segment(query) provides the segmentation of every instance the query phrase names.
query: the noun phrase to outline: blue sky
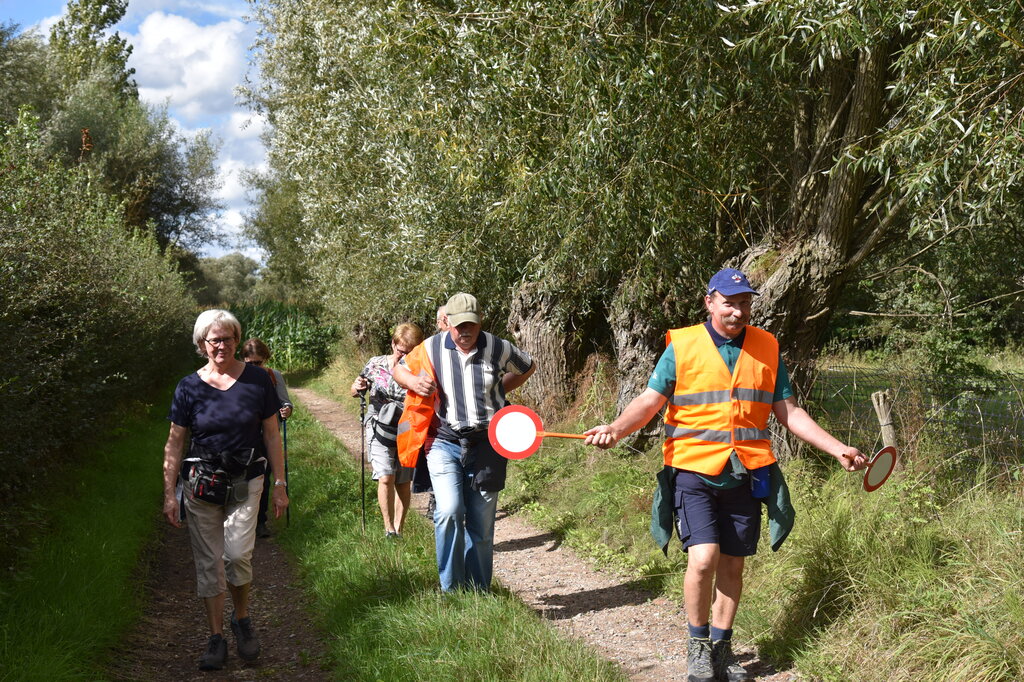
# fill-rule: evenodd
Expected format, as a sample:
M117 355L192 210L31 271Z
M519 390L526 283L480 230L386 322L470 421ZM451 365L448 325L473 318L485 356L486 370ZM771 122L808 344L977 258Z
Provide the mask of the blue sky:
M259 138L264 122L236 103L234 88L243 82L248 69L248 49L255 36L255 26L246 22L249 5L241 0L130 0L125 17L114 29L134 47L128 65L134 68L140 96L145 102L156 105L167 104L171 116L187 136L201 129L210 129L221 144L218 167L222 184L220 198L227 208L216 220L219 230L230 238L236 246L208 248L203 255L218 256L237 249L259 260L263 256L250 244L240 243L240 229L248 203L240 175L243 170L263 167L266 155ZM52 0L0 0L0 23L18 23L23 30L36 30L45 37L63 12L67 2Z

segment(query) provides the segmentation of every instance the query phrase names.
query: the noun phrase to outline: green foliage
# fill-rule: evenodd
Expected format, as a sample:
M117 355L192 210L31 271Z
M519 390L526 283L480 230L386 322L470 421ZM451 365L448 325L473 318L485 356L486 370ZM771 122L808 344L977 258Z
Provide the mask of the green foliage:
M610 304L622 277L637 277L690 287L692 276L703 277L715 253L740 235L727 229L719 238L699 239L719 205L733 201L702 179L742 169L714 167L728 138L695 136L696 128L714 129L713 122L695 115L679 85L692 75L681 64L704 45L677 47L676 35L708 20L708 16L684 17L595 3L559 6L529 1L468 11L404 2L368 6L360 2L296 4L270 2L257 7L264 29L260 43L266 90L249 92L253 105L266 110L274 124L270 164L282 181L293 182L308 243L302 259L333 319L377 331L404 317L426 319L432 307L459 289L471 290L487 303L489 317L500 325L509 307L509 292L522 280L540 280L579 319ZM262 242L272 249L293 235L291 223L284 222L279 236ZM665 104L652 109L652 98Z
M336 334L335 328L323 322L319 313L311 309L276 301L263 301L235 306L232 311L242 324L244 339L258 337L270 348L272 355L269 365L281 371L288 372L304 369L316 369L326 365Z
M222 208L215 195L219 185L215 165L217 148L208 131L201 131L190 139L179 132L169 117L165 107L150 107L133 98L118 98L114 75L107 68L97 68L72 86L63 102L44 128L48 154L69 166L83 164L89 167L95 179L106 192L124 202L126 221L134 227L153 231L162 246L174 244L193 249L212 240L210 214Z
M377 333L399 318L426 319L429 309L460 288L478 293L498 327L521 283L538 282L583 342L607 343L606 325L589 321L632 301L642 311L640 323L690 320L692 292L722 260L743 255L766 286L759 319L781 335L788 351L811 359L847 281L871 277L864 310L903 314L883 299L898 298L917 266L929 269L963 308L1011 321L991 300L1020 295L1012 278L991 276L1014 269L1020 249L998 250L1001 243L1019 243L1021 169L1017 159L1024 104L1018 87L1020 6L995 6L982 0L941 0L917 5L826 0L675 7L659 3L544 3L528 0L468 8L407 1L294 4L270 0L256 5L261 30L258 59L265 87L248 91L249 102L272 120L270 175L253 185L265 198L250 227L270 253L270 269L293 282L308 277L335 321ZM956 317L957 329L969 328L972 319Z
M380 533L361 533L358 461L345 452L339 459L339 443L335 441L301 409L289 421L289 458L292 475L292 523L278 538L300 564L304 583L315 600L313 607L330 638L334 677L349 680L529 680L621 680L621 673L611 662L603 661L578 642L561 637L515 597L506 593L486 595L471 592L443 596L438 592L432 530L426 520L411 513L400 543L386 542ZM374 493L367 488L367 506L373 506Z
M65 91L97 70L110 70L114 75L118 96L127 99L137 99L137 88L132 76L135 70L126 65L133 48L116 32L112 35L108 34L109 29L122 19L127 8L128 0L71 0L67 5L64 16L51 28L50 43L54 59L53 67L60 76Z
M130 410L120 422L121 434L107 433L103 444L82 453L80 461L61 460L61 475L5 495L6 507L16 507L20 522L14 529L4 525L3 571L0 577L0 680L85 680L110 679L102 670L105 659L140 615L140 562L145 562L145 550L153 538L158 516L156 502L161 495L160 454L167 434L166 407L171 397L168 391L155 407ZM16 561L8 560L16 552Z
M6 369L0 383L0 407L12 427L6 431L2 453L5 481L0 487L5 492L61 462L54 454L93 434L97 425L126 398L163 379L187 344L193 305L180 277L161 256L152 237L129 230L116 203L97 189L94 178L83 168L67 170L46 161L33 119L25 114L16 126L0 131L0 304L0 344L4 348Z
M255 206L246 217L245 232L255 242L260 245L269 256L261 274L260 289L265 293L264 297L282 300L294 300L306 303L314 302L313 281L305 259L311 234L302 220L302 208L299 198L299 183L267 171L267 173L252 173L246 176L247 183L252 187Z
M17 24L1 24L0 29L0 72L5 76L0 82L0 125L6 126L16 124L20 106L28 106L38 115L47 118L57 96L57 87L54 75L49 68L46 45L36 34L18 34Z
M259 265L256 261L240 253L236 252L217 258L200 259L198 266L201 284L197 289L197 299L201 305L208 306L222 305L226 307L254 299L259 281L258 273Z

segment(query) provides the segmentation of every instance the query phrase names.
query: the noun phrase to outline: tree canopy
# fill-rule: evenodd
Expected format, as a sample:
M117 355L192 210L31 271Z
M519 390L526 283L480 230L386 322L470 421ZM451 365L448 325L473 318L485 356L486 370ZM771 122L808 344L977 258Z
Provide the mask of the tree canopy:
M506 319L516 337L561 338L540 364L559 368L561 391L590 348L609 348L618 358L626 395L643 380L668 328L700 319L699 300L709 274L724 264L742 265L763 290L756 309L760 323L778 335L789 358L801 366L813 361L830 332L863 328L864 317L850 321L847 311L901 315L911 283L915 321L971 324L950 311L992 311L986 299L1017 301L1013 277L967 275L960 260L967 252L980 265L1008 238L1019 246L1021 99L1021 8L973 0L918 3L820 0L729 5L603 2L549 3L529 0L468 6L458 2L264 2L254 3L262 29L257 47L262 86L248 91L249 101L271 121L270 162L280 189L287 183L305 242L288 246L272 222L260 226L260 241L274 254L286 254L291 271L305 270L337 320L382 330L401 317L421 317L456 289L477 292L500 327ZM943 309L933 305L953 285L960 288Z

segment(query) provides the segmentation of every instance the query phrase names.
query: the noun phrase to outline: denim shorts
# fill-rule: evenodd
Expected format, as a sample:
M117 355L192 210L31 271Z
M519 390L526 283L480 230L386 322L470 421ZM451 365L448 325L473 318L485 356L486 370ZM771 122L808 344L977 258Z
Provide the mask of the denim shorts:
M677 530L684 549L700 544L718 544L722 554L739 557L755 555L761 529L761 501L753 498L749 484L744 484L728 489L716 488L708 485L692 472L680 471L676 474L675 489L675 504L677 520Z

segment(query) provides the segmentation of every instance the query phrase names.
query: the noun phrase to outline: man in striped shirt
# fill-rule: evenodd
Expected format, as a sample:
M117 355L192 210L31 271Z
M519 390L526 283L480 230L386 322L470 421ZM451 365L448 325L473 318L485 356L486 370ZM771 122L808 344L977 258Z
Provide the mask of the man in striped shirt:
M499 491L504 487L507 462L489 445L487 430L491 417L507 404L506 393L522 385L536 369L531 356L507 341L482 330L479 306L475 296L458 292L445 304L450 330L433 335L415 348L394 370L394 377L401 386L423 397L434 396L434 417L430 422L423 445L436 501L434 513L436 551L441 587L445 591L464 587L489 590L492 574L494 525Z

